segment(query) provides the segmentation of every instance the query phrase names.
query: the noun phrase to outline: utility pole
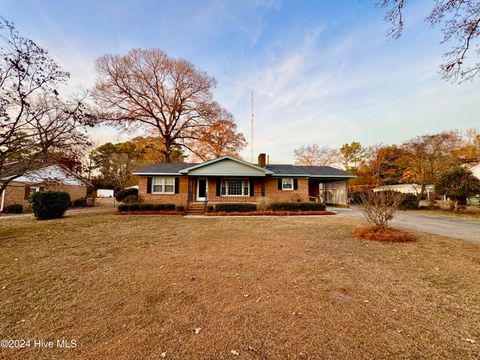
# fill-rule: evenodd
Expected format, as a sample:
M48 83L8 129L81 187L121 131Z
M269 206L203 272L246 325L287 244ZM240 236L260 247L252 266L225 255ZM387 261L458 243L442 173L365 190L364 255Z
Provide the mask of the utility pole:
M254 93L252 88L251 97L251 163L254 163Z

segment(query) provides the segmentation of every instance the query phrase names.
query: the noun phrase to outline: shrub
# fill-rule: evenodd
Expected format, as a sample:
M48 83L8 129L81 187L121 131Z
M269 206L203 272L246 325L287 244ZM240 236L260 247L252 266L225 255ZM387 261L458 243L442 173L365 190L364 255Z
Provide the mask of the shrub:
M124 203L130 204L133 203L139 203L141 202L141 198L137 195L130 195L126 197L121 201Z
M325 211L326 207L324 203L316 202L275 202L270 204L270 209L273 211Z
M40 220L48 219L61 218L65 212L71 204L70 199L70 195L65 192L48 191L46 192L36 192L31 195L30 200L32 207L33 212L36 218Z
M362 205L361 210L368 223L375 227L383 229L383 228L387 228L387 223L392 219L395 212L404 198L404 194L393 191L380 191L376 192L370 191L361 194L362 200Z
M19 214L23 212L23 205L19 204L13 204L6 206L4 211L6 212L4 213Z
M128 211L129 207L129 205L127 204L120 204L118 207L118 211L120 212L124 212Z
M398 208L401 210L413 210L418 209L420 199L417 195L409 193L410 194L404 194L404 198L401 202Z
M142 204L136 203L131 203L129 204L128 205L128 211L140 211L140 205Z
M179 206L176 206L176 211L181 212L185 212L185 207L181 205L177 205Z
M174 211L175 209L175 205L173 204L155 204L137 203L133 203L125 204L126 203L118 205L118 210L119 212L150 211Z
M154 207L154 205L152 204L139 204L139 210L142 211L152 211Z
M207 205L206 208L206 212L213 212L214 210L214 206L212 205Z
M117 192L116 196L115 194L115 199L120 202L123 202L124 199L131 195L138 196L138 189L134 188L129 188L127 189L123 189Z
M153 206L153 210L158 211L174 211L175 209L175 204L154 204Z
M246 203L222 203L220 204L216 204L215 207L215 212L249 212L256 211L257 209L256 204Z
M81 198L74 200L72 203L72 207L86 207L87 205L87 199L85 198Z

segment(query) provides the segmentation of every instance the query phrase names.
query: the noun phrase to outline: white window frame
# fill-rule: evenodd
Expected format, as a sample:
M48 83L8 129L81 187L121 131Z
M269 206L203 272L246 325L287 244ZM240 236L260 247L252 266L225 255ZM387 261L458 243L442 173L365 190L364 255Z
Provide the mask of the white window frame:
M294 179L292 178L282 178L282 187L281 185L282 191L293 191L294 189ZM285 186L289 183L291 186L292 187L287 187Z
M175 178L173 177L152 177L151 192L153 194L175 194ZM172 191L170 192L165 191L166 187L167 186L172 186ZM155 191L155 186L161 186L161 191Z
M250 196L250 182L248 178L222 178L221 181L221 190L220 192L221 196L236 196L241 197ZM241 183L242 194L229 194L229 190L228 183L229 180L239 180L243 183ZM225 193L223 193L224 191L225 189ZM245 190L247 190L246 194Z

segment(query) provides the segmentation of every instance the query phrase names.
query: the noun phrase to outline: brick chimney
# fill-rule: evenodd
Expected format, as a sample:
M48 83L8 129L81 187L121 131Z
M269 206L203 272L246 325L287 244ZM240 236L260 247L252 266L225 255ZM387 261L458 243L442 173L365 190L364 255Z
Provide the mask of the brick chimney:
M258 156L258 166L263 167L267 166L266 165L266 154L264 153L260 153Z

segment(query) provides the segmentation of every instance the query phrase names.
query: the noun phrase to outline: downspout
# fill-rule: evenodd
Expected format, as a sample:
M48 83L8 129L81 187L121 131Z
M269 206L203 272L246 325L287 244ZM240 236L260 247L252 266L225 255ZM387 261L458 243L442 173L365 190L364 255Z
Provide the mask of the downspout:
M4 208L5 198L5 188L2 192L2 200L0 204L0 212L2 212Z

